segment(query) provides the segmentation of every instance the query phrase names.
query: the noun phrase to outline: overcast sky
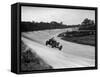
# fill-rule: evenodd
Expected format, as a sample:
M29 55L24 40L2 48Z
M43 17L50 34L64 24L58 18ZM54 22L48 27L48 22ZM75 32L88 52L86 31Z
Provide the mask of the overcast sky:
M80 24L85 18L89 18L90 19L95 20L95 11L91 10L85 10L71 9L65 9L53 8L39 7L30 7L22 6L21 11L22 11L21 14L22 18L20 19L23 21L31 21L42 22L40 21L45 22L49 22L53 21L62 22L65 24L69 25L76 24Z

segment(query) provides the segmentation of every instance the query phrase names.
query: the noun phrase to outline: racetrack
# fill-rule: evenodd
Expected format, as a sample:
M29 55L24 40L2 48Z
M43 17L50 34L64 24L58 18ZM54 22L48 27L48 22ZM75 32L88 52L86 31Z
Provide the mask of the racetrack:
M54 69L57 68L55 69L60 68L69 68L84 67L88 67L95 66L95 47L86 45L78 44L66 41L63 40L55 36L58 34L62 32L64 32L64 30L52 30L50 35L50 32L48 30L44 30L42 31L30 32L26 33L22 33L22 38L23 42L36 52L38 56L40 56L47 64L51 65ZM63 48L60 52L58 49L54 48L52 48L45 46L45 41L51 38L51 37L55 37L55 41L56 39L59 43L60 42L61 45L63 45Z

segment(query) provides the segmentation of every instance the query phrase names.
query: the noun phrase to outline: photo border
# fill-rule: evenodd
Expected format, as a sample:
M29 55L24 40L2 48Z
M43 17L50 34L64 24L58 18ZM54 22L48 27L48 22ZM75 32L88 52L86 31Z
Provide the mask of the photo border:
M98 21L97 23L98 17L97 19L98 13L97 15L98 11L98 8L96 7L90 7L80 6L76 6L62 5L57 5L47 4L43 4L29 3L17 3L18 5L17 11L18 13L17 19L18 17L17 21L18 25L17 26L17 36L18 34L17 41L17 45L19 52L18 50L17 57L17 61L18 59L17 64L19 68L17 70L20 74L35 73L41 73L52 72L56 72L71 71L86 70L91 70L99 68L98 67L98 42L97 44L98 40L97 37L98 39L98 29L97 25ZM39 70L25 71L21 71L21 26L20 28L21 20L21 8L22 6L33 7L39 7L54 8L58 8L62 9L60 8L65 9L74 9L89 10L94 10L95 12L95 19L96 29L95 44L96 44L95 47L95 66L93 67L83 67L69 68L62 68L64 69L60 68L56 69L51 69Z

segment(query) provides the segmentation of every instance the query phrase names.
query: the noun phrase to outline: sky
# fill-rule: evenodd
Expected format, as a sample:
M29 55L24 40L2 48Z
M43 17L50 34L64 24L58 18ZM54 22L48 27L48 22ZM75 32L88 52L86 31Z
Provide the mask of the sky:
M64 9L60 8L62 9L58 8L53 8L39 7L24 6L22 6L21 9L21 21L28 21L43 22L49 22L54 21L59 22L63 22L63 24L70 25L82 24L80 23L86 18L88 18L95 21L95 11L93 10L87 10L73 9Z

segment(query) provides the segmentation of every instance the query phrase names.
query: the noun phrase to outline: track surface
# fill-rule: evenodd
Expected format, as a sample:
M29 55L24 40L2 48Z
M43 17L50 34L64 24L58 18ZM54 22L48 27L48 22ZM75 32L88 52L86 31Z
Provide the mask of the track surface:
M34 32L22 33L22 38L23 42L36 52L38 56L39 56L48 64L52 66L52 67L57 69L58 68L69 68L84 67L88 67L95 66L95 47L86 45L78 44L66 41L64 41L56 36L59 35L57 34L64 32L64 30L56 29L58 30L52 30L50 33L49 30L38 31ZM52 48L45 46L45 41L51 38L52 37L54 37L56 41L57 39L58 43L59 41L62 46L63 44L63 48L60 52L58 49L54 48Z

